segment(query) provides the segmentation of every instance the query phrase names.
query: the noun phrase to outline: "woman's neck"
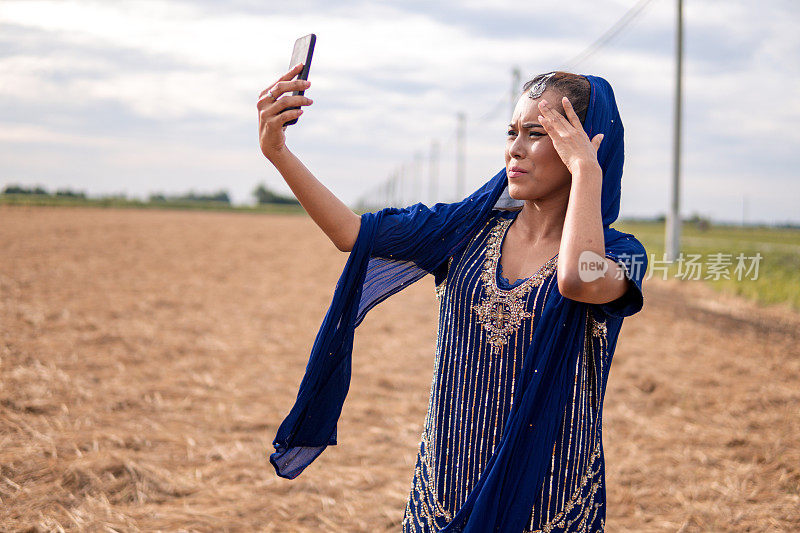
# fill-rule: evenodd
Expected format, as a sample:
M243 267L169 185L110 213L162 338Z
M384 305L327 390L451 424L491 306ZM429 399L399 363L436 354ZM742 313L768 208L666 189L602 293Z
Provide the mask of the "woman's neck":
M566 215L568 195L567 198L557 198L530 200L526 200L521 211L517 216L514 225L519 235L532 244L547 242L560 241Z

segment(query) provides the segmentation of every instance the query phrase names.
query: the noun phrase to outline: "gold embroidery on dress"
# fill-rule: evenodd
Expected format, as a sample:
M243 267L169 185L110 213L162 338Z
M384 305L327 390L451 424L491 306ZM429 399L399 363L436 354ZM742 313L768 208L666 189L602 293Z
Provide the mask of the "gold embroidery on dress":
M583 531L594 522L604 502L596 502L597 494L604 480L603 476L599 476L601 464L601 438L599 433L601 398L601 379L604 374L604 351L606 324L595 320L587 305L585 312L584 355L580 371L581 381L581 395L588 394L588 398L573 397L572 404L567 406L566 415L577 403L589 407L588 413L585 409L579 416L587 418L589 442L594 442L582 474L578 479L568 498L561 508L553 517L548 519L541 517L539 526L535 526L534 521L535 514L532 510L528 526L524 529L525 533L549 533L555 530L562 531ZM599 337L599 354L592 341L592 337ZM581 464L577 457L583 453L576 450L576 464ZM543 491L543 495L553 498L554 494ZM601 517L600 530L604 530L604 521ZM542 505L545 500L539 500ZM576 516L569 517L570 513ZM567 490L565 485L562 490ZM578 380L578 374L574 377ZM586 453L591 449L587 448Z
M607 326L605 320L601 321L597 321L590 313L589 318L591 325L591 334L596 337L600 337L605 338L607 334Z
M496 356L525 318L533 318L533 313L525 312L525 297L534 287L538 287L556 268L556 257L552 258L541 267L539 271L519 285L509 290L500 289L496 284L497 266L499 262L503 235L514 219L503 219L493 228L487 241L486 257L481 278L485 291L484 298L480 303L472 306L478 317L478 322L482 324L488 335L488 341L492 346L492 351Z
M590 329L592 337L597 337L599 342L601 358L600 356L601 365L608 358L607 337L607 320L599 321L594 318L591 312L588 312L589 329Z
M442 282L438 285L435 288L436 297L440 300L444 295L446 289L447 283L447 278L449 277L452 264L453 260L453 256L451 256L448 261L448 267L447 274Z
M420 451L422 455L422 462L428 472L426 487L430 490L431 501L429 504L435 517L444 518L448 524L453 519L454 513L448 510L438 499L438 490L436 482L435 466L431 460L430 451L431 450L428 438L427 431L423 430L422 435ZM425 499L422 495L424 488L421 486L417 486L418 493ZM429 519L433 520L434 516L428 515ZM416 473L422 474L418 468Z
M446 287L446 281L442 281L440 284L435 287L435 290L436 296L439 300L443 297Z
M526 532L535 533L550 533L555 527L565 528L571 525L580 518L581 521L576 530L580 531L584 528L590 511L598 506L598 504L594 504L595 496L602 483L602 479L593 482L586 495L581 496L585 486L599 473L600 464L597 460L600 455L600 439L597 439L593 450L589 459L589 463L586 470L580 479L580 483L562 510L555 516L542 525L541 529L532 530L526 529ZM577 505L582 507L581 513L573 519L568 521L566 517Z

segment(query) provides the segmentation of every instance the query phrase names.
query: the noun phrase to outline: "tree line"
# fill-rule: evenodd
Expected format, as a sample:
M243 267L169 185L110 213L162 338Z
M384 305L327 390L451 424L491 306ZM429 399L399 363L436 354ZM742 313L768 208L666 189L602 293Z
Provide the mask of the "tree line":
M227 190L222 189L212 193L197 193L193 190L186 193L169 195L161 192L152 193L148 196L147 203L164 203L207 202L231 205L230 195ZM52 193L41 186L26 187L18 184L10 184L3 187L2 194L7 195L31 195L80 199L88 199L86 191L77 191L67 188L58 189ZM291 204L300 205L296 198L292 196L282 195L271 190L263 183L259 183L251 193L258 204ZM124 200L128 199L124 193L106 196L101 196L100 199L109 199Z

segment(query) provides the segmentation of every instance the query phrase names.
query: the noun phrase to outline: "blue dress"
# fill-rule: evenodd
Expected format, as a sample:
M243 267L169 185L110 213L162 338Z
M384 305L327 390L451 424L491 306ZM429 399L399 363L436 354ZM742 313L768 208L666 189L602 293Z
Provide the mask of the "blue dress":
M451 521L479 477L502 435L505 419L513 403L515 377L521 370L524 352L531 341L547 292L557 290L556 277L557 255L547 261L533 276L511 282L502 276L500 261L501 248L509 227L519 212L496 209L462 252L449 258L446 278L436 287L439 309L436 355L429 403L402 525L404 533L436 532ZM607 324L619 327L621 320L617 316L626 303L626 297L607 304L589 306L593 310L587 318L587 340L575 366L572 386L547 477L531 511L526 531L603 531L605 519L604 465L601 430L601 406L611 358L606 339Z
M362 213L359 231L313 345L296 400L276 432L269 460L279 477L295 479L329 446L337 444L337 426L349 388L355 331L371 308L431 273L441 297L440 331L429 416L420 442L422 474L414 480L421 489L410 494L406 527L435 528L457 509L446 531L519 533L529 525L559 531L602 528L605 503L600 442L600 408L609 365L623 318L643 309L642 281L648 265L646 250L634 235L610 227L619 215L624 148L624 130L611 85L602 77L583 75L590 84L590 99L583 127L590 139L601 132L605 136L596 156L602 172L600 207L605 254L622 266L613 270L628 277L628 291L613 304L593 305L563 297L550 274L524 295L494 291L491 276L480 270L473 251L461 254L497 210L522 208L525 202L510 197L505 166L464 200L427 206L420 202L403 208L393 207ZM590 276L602 275L594 261L580 264ZM508 371L516 372L513 395L506 395ZM461 270L447 278L448 262ZM519 368L519 346L528 344ZM503 416L500 408L513 400L514 404ZM500 434L499 445L489 440Z

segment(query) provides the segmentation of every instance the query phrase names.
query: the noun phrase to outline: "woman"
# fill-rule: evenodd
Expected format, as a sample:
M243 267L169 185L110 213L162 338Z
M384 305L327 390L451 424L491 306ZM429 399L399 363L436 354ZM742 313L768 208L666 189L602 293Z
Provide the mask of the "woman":
M605 495L601 424L602 402L610 364L623 318L642 309L641 281L647 264L645 250L636 238L608 227L618 216L623 156L623 128L610 85L603 78L555 72L538 76L525 85L509 125L504 169L462 202L383 209L357 217L318 182L285 147L282 122L300 113L275 115L286 106L311 104L303 97L279 97L284 92L309 84L290 80L298 71L292 69L259 100L262 153L276 166L308 212L340 250L351 252L315 344L294 407L279 429L270 459L279 476L293 479L329 445L336 444L336 424L349 384L353 332L371 307L429 273L433 274L440 306L436 361L429 406L403 522L403 531L601 531L605 522Z

